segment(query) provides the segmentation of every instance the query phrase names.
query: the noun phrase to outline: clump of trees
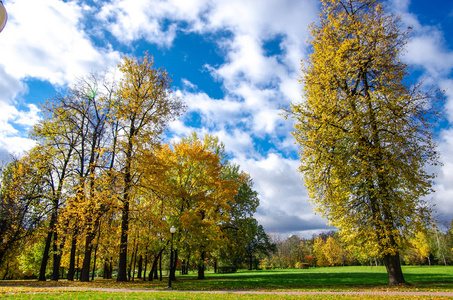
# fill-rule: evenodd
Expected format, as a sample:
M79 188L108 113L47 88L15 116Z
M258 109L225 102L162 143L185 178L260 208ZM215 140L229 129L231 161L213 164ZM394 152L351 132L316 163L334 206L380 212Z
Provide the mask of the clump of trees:
M154 68L153 57L146 55L140 58L124 57L118 67L121 76L119 80L107 76L93 75L83 78L64 95L57 95L42 106L43 118L32 130L31 135L36 141L36 146L23 157L3 167L1 171L0 218L0 271L4 278L35 276L40 280L66 278L90 281L96 273L110 279L116 270L118 281L133 280L136 274L138 278L151 280L158 277L158 265L162 271L162 260L169 247L171 225L177 229L174 237L175 261L166 263L186 269L196 265L199 279L203 279L206 262L229 265L253 256L255 239L264 232L252 216L260 202L250 176L228 160L223 144L215 137L208 135L201 138L194 134L171 144L163 144L162 136L169 122L180 116L186 110L183 101L173 96L169 76L165 70ZM239 252L232 245L244 250Z
M346 244L341 236L341 231L330 231L328 232L314 235L310 238L305 238L294 235L282 240L279 236L271 236L271 241L275 246L275 250L261 259L259 267L262 269L283 269L317 267L348 266L353 265L366 265L373 266L384 265L385 261L377 254L358 252L354 246ZM453 264L453 223L445 230L441 230L436 227L431 227L427 230L417 232L407 237L401 253L401 263L408 265L449 265Z
M400 61L407 39L407 32L401 29L398 17L388 13L378 0L324 0L319 24L311 25L311 45L314 51L302 67L303 102L292 105L289 113L295 120L293 135L300 146L301 162L300 171L303 175L311 200L333 226L339 228L346 244L355 246L355 251L384 259L391 286L405 282L400 265L400 255L406 238L430 224L431 209L423 198L432 191L433 175L427 172L427 167L437 163L433 131L438 115L436 102L442 95L422 91L419 84L411 85L407 81L408 67Z

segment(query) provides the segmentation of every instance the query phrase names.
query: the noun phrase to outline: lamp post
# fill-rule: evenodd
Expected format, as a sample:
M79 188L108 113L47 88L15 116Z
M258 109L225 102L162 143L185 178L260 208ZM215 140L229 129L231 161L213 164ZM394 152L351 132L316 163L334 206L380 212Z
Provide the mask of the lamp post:
M0 32L2 31L6 24L7 20L7 13L5 7L3 5L2 1L0 0Z
M172 281L171 283L171 281L173 261L173 236L176 231L175 227L173 225L170 229L171 237L171 241L170 262L170 266L168 282L167 288L171 288Z

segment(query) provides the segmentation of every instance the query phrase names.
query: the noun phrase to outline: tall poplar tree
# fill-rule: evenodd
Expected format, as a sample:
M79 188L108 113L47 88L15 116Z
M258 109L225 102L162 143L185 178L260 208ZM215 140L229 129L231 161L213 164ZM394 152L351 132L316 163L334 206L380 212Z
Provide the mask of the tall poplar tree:
M430 214L430 208L422 198L431 192L433 175L426 172L426 167L436 163L437 159L432 134L437 115L432 101L439 98L435 93L423 93L418 85L412 86L407 84L407 66L400 60L407 38L407 32L402 30L398 18L386 12L380 2L375 0L322 0L323 6L319 25L311 25L313 52L303 67L301 82L304 86L303 102L292 105L290 113L295 120L294 136L301 149L300 169L312 201L333 226L339 227L347 242L363 252L377 253L383 258L391 286L405 282L400 266L399 249L406 230L423 225Z

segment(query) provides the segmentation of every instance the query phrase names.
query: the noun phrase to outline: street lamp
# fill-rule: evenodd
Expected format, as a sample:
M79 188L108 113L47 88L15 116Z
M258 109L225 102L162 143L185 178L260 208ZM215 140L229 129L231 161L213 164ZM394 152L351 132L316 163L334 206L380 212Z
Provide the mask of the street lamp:
M175 227L173 225L170 229L171 237L171 243L170 260L170 265L169 276L167 288L171 288L171 278L172 274L173 258L173 236L176 231Z
M7 20L7 13L5 7L3 5L2 1L0 0L0 32L2 31L6 24Z

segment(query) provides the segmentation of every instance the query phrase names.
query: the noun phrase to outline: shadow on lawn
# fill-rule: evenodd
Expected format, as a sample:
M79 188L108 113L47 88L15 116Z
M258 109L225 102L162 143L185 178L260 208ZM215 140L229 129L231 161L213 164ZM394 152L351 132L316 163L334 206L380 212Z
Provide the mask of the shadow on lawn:
M183 279L178 282L178 289L240 289L309 289L345 287L361 288L386 287L388 284L388 276L384 269L368 270L364 272L338 272L336 268L330 272L326 269L315 269L307 272L302 271L288 272L278 270L270 271L238 272L240 273L225 275L215 275L207 277L205 281L198 281L192 278L187 278ZM453 274L438 273L430 272L426 274L413 274L409 273L405 274L406 281L413 284L453 283Z

